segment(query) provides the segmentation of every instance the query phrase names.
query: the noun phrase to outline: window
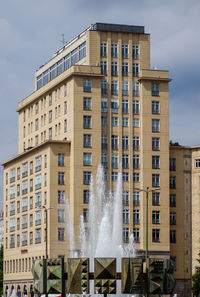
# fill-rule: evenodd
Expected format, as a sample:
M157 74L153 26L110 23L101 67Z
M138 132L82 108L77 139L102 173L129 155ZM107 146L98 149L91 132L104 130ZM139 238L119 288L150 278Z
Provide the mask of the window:
M176 207L176 194L170 194L170 207Z
M176 212L170 212L170 225L176 225Z
M84 97L83 100L83 110L91 110L91 107L92 103L91 105L92 102L90 97Z
M140 137L138 136L133 136L133 150L135 151L139 151L140 149Z
M118 95L118 81L114 80L112 80L111 83L111 94L114 95Z
M52 110L50 110L49 113L49 123L53 122L52 121Z
M64 204L65 198L65 191L63 190L58 190L58 204Z
M103 149L107 149L108 145L108 139L107 135L102 135L101 138L101 148Z
M132 66L133 77L139 77L139 63L133 63Z
M118 167L118 154L116 153L112 153L112 168L113 168L117 169Z
M136 154L134 154L133 157L133 169L139 169L140 167L140 155Z
M133 90L133 94L131 95L135 96L139 96L139 82L133 82L133 86L132 84L133 87L132 92Z
M153 151L157 151L160 150L160 138L155 137L157 138L153 137L152 140L152 149Z
M125 169L129 169L129 155L127 154L123 154L122 157L122 168Z
M123 243L128 243L129 241L129 228L123 228L123 234L122 232L123 236Z
M122 120L122 127L128 127L129 125L129 118L127 117L123 117Z
M83 153L83 165L86 166L91 166L92 160L92 154L90 153Z
M28 180L24 180L22 183L22 195L27 194L28 190Z
M133 228L133 232L134 240L137 244L138 243L140 242L140 229L138 228Z
M116 182L118 179L118 172L112 172L111 177L113 182Z
M101 94L107 94L108 92L108 85L107 80L101 80Z
M122 62L122 76L128 76L129 69L128 68L128 62Z
M35 206L36 208L40 208L41 206L42 201L42 197L41 192L39 192L35 194Z
M107 114L108 109L108 105L107 98L102 98L101 101L101 112L106 112Z
M159 187L160 185L160 174L152 174L152 187Z
M83 91L86 92L91 92L91 80L83 80Z
M67 114L67 101L65 101L64 104L64 114Z
M103 57L107 57L107 43L101 43L100 46L100 56Z
M152 96L159 96L159 84L157 83L152 83Z
M43 175L39 174L35 176L35 190L37 190L41 188L42 182L42 176Z
M53 105L52 104L52 93L50 93L49 96L49 106Z
M15 218L10 218L10 232L16 231L15 230Z
M133 118L133 127L138 128L140 127L140 119L138 118Z
M111 139L112 149L113 150L118 150L118 135L112 135Z
M83 173L83 184L88 185L90 184L91 180L91 172L85 171Z
M152 192L152 205L155 206L159 206L160 204L160 193L158 192Z
M67 120L65 118L64 123L64 132L67 132Z
M158 119L152 119L152 132L160 132L160 120Z
M36 132L39 128L39 119L36 119L35 122L35 130Z
M28 174L28 162L24 163L22 165L22 178L27 176Z
M21 179L20 178L20 168L17 168L17 180Z
M152 169L159 169L160 167L160 156L152 156Z
M128 96L129 94L129 82L127 81L122 81L122 95L124 96Z
M59 153L58 156L58 166L64 166L64 161L65 157L63 153Z
M15 202L11 202L10 205L10 216L14 215L15 213Z
M33 209L33 197L30 197L30 209Z
M92 135L90 134L84 134L83 137L83 145L86 149L86 147L91 147L92 145Z
M17 201L17 213L21 212L20 211L20 201Z
M33 214L30 214L30 227L34 226L33 225Z
M123 200L123 206L129 206L129 191L123 191L122 194L122 200L123 198L122 202Z
M22 232L22 246L26 246L27 244L27 230L26 232Z
M28 209L28 198L26 197L22 199L22 212L29 210Z
M122 149L125 150L129 150L129 136L122 136Z
M170 243L176 243L176 230L170 230Z
M58 172L58 185L64 185L65 183L65 173L63 172Z
M129 182L129 172L123 172L122 174L122 178L123 182Z
M91 129L92 120L91 116L83 116L83 128L86 129Z
M176 189L176 176L170 176L170 189Z
M160 102L158 101L152 101L152 114L159 114L160 112Z
M79 51L78 47L74 49L71 53L71 64L74 65L78 62L79 58Z
M114 127L118 126L118 117L112 117L111 122L112 120L112 125L113 127L116 126Z
M114 76L118 76L118 63L116 62L111 62L111 75Z
M139 182L140 180L140 174L138 173L133 173L133 182Z
M58 220L59 224L60 222L64 223L65 221L65 214L64 209L58 209Z
M160 211L152 211L152 224L160 224Z
M160 229L152 229L152 242L160 242Z
M58 241L64 241L64 228L58 228Z
M41 170L42 158L43 157L39 156L35 158L35 172L37 172Z
M10 171L10 183L14 182L15 180L15 168L12 168Z
M20 235L17 235L17 247L20 247ZM17 270L17 269L16 268L16 270Z
M170 162L169 167L170 167L170 171L176 171L176 159L174 158L170 158Z
M118 113L119 104L118 103L118 99L111 99L111 112L114 113Z
M135 100L131 101L133 102L133 114L139 114L140 110L139 100Z
M29 241L30 239L30 244L33 244L33 232L30 232Z
M36 226L41 224L41 210L37 211L35 213L35 224Z
M140 192L139 191L135 191L134 193L133 191L133 206L139 206L140 204Z
M16 198L15 197L15 185L11 185L13 186L10 186L10 199Z
M102 116L101 119L101 125L103 126L107 126L108 122L107 120L107 116Z
M111 57L116 58L118 57L118 44L116 44L112 43L111 46Z
M22 218L22 229L24 229L28 227L28 215L26 214L27 215L23 215Z
M35 243L38 244L36 243L41 243L41 229L36 229L35 234Z
M89 209L84 208L83 211L83 221L84 223L88 222L89 216Z
M49 138L51 141L52 137L52 128L49 128Z
M133 45L132 48L132 58L135 59L139 59L139 46L137 45Z
M129 100L127 100L123 99L122 102L122 113L124 114L128 114L129 112Z
M39 102L35 103L35 114L38 114L39 110L39 103L37 103Z
M122 44L122 58L128 58L129 55L129 51L128 44Z
M140 210L133 210L133 224L140 224Z
M122 215L123 224L129 224L129 209L123 209L123 217Z
M31 161L30 164L30 174L33 174L33 161ZM27 168L28 170L28 167Z
M200 159L196 159L195 162L195 168L200 168Z
M90 191L88 190L83 190L83 202L84 204L88 204L89 202Z
M108 157L107 153L102 153L101 156L101 163L104 168L107 168L108 166Z

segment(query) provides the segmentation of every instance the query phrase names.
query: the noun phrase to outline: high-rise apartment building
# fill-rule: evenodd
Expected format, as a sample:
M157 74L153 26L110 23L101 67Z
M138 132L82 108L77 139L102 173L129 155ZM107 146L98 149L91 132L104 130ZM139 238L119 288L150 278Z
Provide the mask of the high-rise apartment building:
M80 217L82 214L87 225L89 187L91 176L95 176L99 163L103 165L108 189L114 189L119 171L122 165L123 185L123 242L128 243L130 234L134 234L137 247L141 255L145 252L146 207L145 192L137 192L136 188L145 189L158 189L149 196L149 255L153 257L176 257L182 266L183 250L187 246L190 254L189 240L182 245L181 239L173 250L172 238L174 240L176 226L171 226L170 222L176 220L171 202L173 191L169 193L169 128L168 71L150 69L150 35L145 33L143 26L133 26L96 23L85 30L54 54L52 59L35 72L35 91L18 103L19 129L18 155L4 164L4 290L14 287L17 292L32 292L32 275L30 271L33 261L46 256L46 229L48 225L47 236L48 240L47 253L48 257L68 257L69 244L66 234L65 199L69 200L72 221L75 231L75 237L78 242ZM192 271L186 264L189 270L186 276L181 269L178 277L184 281ZM184 224L176 227L183 231L184 226L188 226L185 220ZM47 222L45 213L49 213ZM179 204L182 212L183 205ZM173 180L170 176L170 185ZM177 252L180 247L181 253Z

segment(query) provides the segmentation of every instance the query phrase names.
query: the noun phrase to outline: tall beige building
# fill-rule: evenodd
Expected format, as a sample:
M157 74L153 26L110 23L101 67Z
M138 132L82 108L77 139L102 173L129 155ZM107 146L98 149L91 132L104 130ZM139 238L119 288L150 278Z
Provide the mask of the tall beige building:
M66 231L65 200L69 200L72 221L78 245L80 217L82 214L87 227L89 191L91 176L96 174L98 166L101 162L105 170L105 180L109 189L115 189L118 174L122 163L123 187L123 242L128 243L130 234L133 233L141 254L145 252L146 205L145 192L136 192L136 188L145 189L158 189L149 196L149 255L153 257L177 257L177 276L180 280L180 286L184 286L185 279L189 277L191 270L189 263L183 268L181 260L186 249L191 253L191 241L180 239L176 245L170 244L171 231L177 227L184 233L184 226L188 226L186 221L178 227L170 226L172 208L169 202L169 160L169 126L168 71L150 69L150 35L144 32L144 27L112 24L97 23L90 26L54 54L51 60L35 72L35 91L18 103L19 129L18 156L4 163L4 286L4 290L15 288L18 293L32 292L32 275L30 271L34 259L46 257L46 226L48 226L47 257L67 257L70 248ZM180 202L180 212L184 213L183 206ZM45 208L48 214L48 220L46 223ZM184 161L182 155L179 162ZM188 194L191 189L187 186ZM188 215L188 221L192 217Z

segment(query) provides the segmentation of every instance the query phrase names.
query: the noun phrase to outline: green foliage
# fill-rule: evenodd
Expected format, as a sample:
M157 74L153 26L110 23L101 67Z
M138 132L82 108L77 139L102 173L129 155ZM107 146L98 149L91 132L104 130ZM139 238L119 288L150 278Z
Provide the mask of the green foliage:
M1 246L0 251L0 297L3 293L3 246Z
M196 295L197 297L200 296L200 268L192 277L192 287L191 289L195 297ZM200 263L200 253L199 254L198 253L199 259L196 260Z

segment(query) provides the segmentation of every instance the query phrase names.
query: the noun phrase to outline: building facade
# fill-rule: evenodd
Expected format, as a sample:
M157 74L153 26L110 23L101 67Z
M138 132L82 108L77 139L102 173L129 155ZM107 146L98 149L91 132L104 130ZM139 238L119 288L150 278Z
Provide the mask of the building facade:
M145 189L149 187L155 190L149 200L149 255L155 257L177 257L177 267L182 265L181 259L186 248L189 250L189 238L185 243L182 237L176 246L171 243L172 231L179 227L182 235L185 231L182 223L174 227L170 225L173 209L168 201L174 189L169 188L169 126L168 71L150 69L150 35L145 33L143 26L133 26L96 23L85 30L54 54L51 60L35 72L35 91L18 103L19 127L18 156L4 163L4 290L15 288L21 294L32 291L31 265L35 259L46 257L46 242L48 257L67 257L69 249L64 213L64 200L69 200L71 217L75 232L75 238L78 243L79 235L80 214L82 215L87 226L89 187L91 176L95 175L99 164L103 165L108 189L115 189L117 177L122 165L123 185L123 242L128 244L130 233L134 234L137 248L143 254L145 250L146 210L145 193L136 191L136 188ZM192 271L188 264L182 269L177 268L177 276L183 283ZM48 221L44 220L46 211L48 215ZM192 190L188 184L187 189L188 193ZM184 212L181 202L180 211ZM48 225L47 240L45 234ZM188 273L183 273L188 266ZM188 226L185 220L183 225Z

